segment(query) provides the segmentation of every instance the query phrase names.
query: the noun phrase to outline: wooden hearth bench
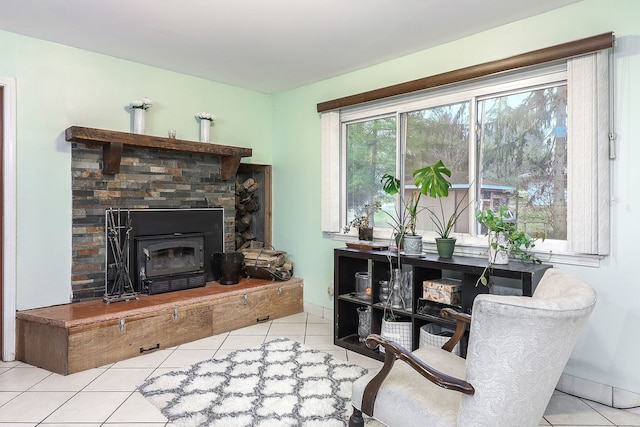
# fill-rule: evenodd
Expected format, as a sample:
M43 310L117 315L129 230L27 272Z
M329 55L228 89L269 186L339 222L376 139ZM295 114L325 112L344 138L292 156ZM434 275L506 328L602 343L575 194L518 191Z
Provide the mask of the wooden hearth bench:
M303 312L303 280L298 278L280 282L252 278L241 280L239 284L224 286L212 281L204 287L154 295L141 295L139 299L107 304L100 300L68 304L17 312L17 360L60 374L65 375L100 366L240 328Z

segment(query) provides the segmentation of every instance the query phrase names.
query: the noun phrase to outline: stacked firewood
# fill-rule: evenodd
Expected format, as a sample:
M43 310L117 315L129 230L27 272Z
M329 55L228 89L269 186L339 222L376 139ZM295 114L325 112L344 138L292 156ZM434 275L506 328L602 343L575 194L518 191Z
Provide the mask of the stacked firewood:
M293 274L293 264L286 259L287 251L253 248L240 249L244 256L244 265L245 271L249 276L262 277L267 277L275 279L286 280L290 279Z
M250 247L252 241L256 241L256 235L249 230L253 219L252 213L260 210L260 201L256 193L260 186L253 178L249 178L241 183L236 183L235 196L235 206L236 210L235 225L235 241L237 250Z

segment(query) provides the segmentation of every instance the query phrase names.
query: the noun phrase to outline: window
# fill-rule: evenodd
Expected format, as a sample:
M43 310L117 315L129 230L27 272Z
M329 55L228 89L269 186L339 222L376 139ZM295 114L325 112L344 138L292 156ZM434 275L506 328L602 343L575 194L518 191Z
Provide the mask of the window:
M597 126L608 118L608 53L604 51L544 66L510 72L361 106L347 108L323 114L323 122L337 121L338 125L325 125L324 142L323 183L327 177L327 140L333 140L333 150L339 150L339 172L326 184L340 187L339 200L329 204L323 202L323 231L334 232L363 211L364 205L380 200L384 209L392 213L396 200L382 191L381 178L386 172L399 177L406 193L412 190L413 170L442 160L452 172L452 190L444 205L449 210L462 198L473 201L471 207L458 221L454 230L460 249L486 246L486 240L474 217L474 209L495 209L506 204L519 229L546 239L536 247L541 251L572 255L580 254L603 255L608 253L608 126ZM428 245L435 234L429 217L425 214L418 218L418 229ZM384 214L373 217L376 237L388 237L391 229ZM423 196L420 204L431 207L435 200Z

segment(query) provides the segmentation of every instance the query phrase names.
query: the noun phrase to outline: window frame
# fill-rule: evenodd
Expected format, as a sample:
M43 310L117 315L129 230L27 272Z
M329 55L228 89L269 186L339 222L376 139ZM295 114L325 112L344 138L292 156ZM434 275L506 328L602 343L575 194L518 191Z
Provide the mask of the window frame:
M435 88L424 91L345 108L338 111L338 115L340 134L338 138L341 147L340 166L340 205L339 220L340 224L346 223L346 211L344 203L346 199L346 147L344 140L347 125L380 117L396 116L397 130L396 176L403 176L405 144L401 136L406 113L458 102L469 102L471 107L470 125L475 128L477 107L478 100L513 92L560 84L570 85L568 78L568 60L560 60L553 63L534 66L525 69L511 71ZM570 236L566 236L568 240L537 242L536 252L540 258L546 261L596 266L609 251L596 254L583 254L570 252ZM487 249L486 236L477 235L477 224L474 214L475 209L469 209L466 213L469 217L469 234L457 234L456 254L482 255ZM472 185L471 194L477 195L476 179L478 163L477 134L474 130L469 132L469 178ZM425 248L429 251L434 249L433 232L423 232ZM375 239L390 239L389 230L377 228L373 230ZM353 238L353 234L326 233L336 239Z

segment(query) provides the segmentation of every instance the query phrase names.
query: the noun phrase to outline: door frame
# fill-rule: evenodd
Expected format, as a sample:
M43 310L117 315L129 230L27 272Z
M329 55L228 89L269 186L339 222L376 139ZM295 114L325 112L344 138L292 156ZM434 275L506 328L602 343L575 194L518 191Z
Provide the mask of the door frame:
M3 88L3 130L3 144L2 148L3 168L2 184L3 188L2 212L3 216L2 227L2 279L2 306L0 310L2 317L2 350L1 359L5 361L14 361L16 354L16 299L17 233L16 225L17 217L16 205L17 197L16 175L17 127L16 78L0 77L0 84Z

